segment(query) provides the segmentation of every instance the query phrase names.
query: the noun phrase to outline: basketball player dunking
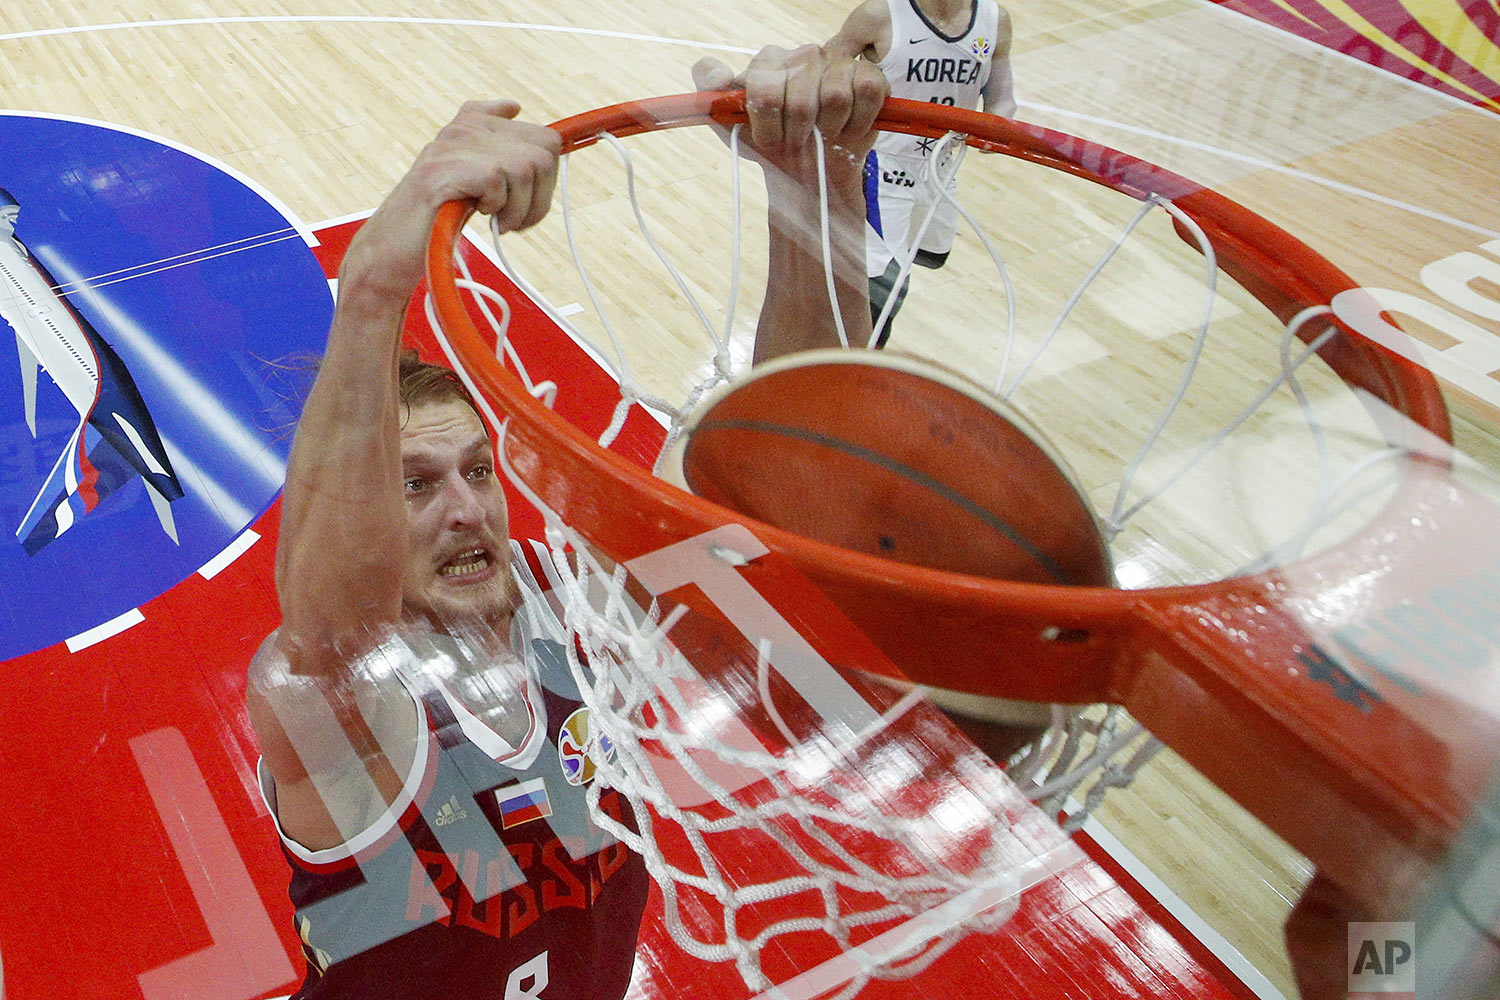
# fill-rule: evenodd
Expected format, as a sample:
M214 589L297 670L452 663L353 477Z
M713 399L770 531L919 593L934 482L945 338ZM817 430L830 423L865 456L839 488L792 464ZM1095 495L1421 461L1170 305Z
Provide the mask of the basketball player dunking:
M618 1000L629 985L648 884L641 861L594 825L583 794L609 744L594 738L560 646L535 609L518 605L504 489L495 474L493 442L458 378L399 349L403 314L423 270L428 233L442 203L467 198L508 232L534 225L549 209L561 143L553 130L515 120L514 101L471 102L442 130L358 233L341 264L338 301L321 367L300 419L288 467L275 569L282 624L263 644L250 667L246 704L262 751L259 781L292 870L290 893L308 970L297 998L452 998ZM765 169L771 197L771 274L756 355L768 356L836 341L817 236L798 227L817 213L813 124L828 138L833 235L842 267L840 309L851 332L871 329L862 271L862 166L887 84L873 66L809 48L760 52L740 78L710 59L693 68L700 89L745 86L750 120L748 145ZM628 823L627 806L607 791L600 808Z
M1009 14L992 0L866 0L851 13L838 33L824 47L833 57L860 57L877 65L888 79L893 97L972 109L981 105L985 112L1011 117L1016 111L1009 54L1012 34ZM915 262L930 269L943 266L951 249L957 227L957 212L951 204L921 182L924 163L936 147L936 140L883 132L866 160L867 262L872 314L877 319L893 290L897 300L877 342L883 346L907 289L907 282L895 289L902 263L932 207L935 211L916 248ZM946 185L950 194L956 192L956 175ZM949 163L933 163L946 176Z

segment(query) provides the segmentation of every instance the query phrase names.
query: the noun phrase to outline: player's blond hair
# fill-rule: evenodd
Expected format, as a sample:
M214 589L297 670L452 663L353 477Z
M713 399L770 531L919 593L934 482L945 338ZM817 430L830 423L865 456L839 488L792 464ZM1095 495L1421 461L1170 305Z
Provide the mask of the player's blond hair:
M478 416L483 425L483 417L468 390L454 371L446 366L424 362L415 349L404 349L399 357L398 376L398 391L403 408L408 414L414 406L451 400L463 401Z

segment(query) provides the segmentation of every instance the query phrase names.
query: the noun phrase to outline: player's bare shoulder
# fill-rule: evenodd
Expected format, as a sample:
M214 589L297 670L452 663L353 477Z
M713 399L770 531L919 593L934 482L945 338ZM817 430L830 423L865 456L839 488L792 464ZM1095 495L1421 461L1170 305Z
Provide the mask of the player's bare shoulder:
M892 24L887 0L865 0L849 14L840 30L824 47L828 55L838 58L862 58L878 64L889 53L892 45Z
M1011 15L1004 5L996 4L998 12L995 52L996 56L1005 56L1009 54L1013 31Z
M311 674L294 670L285 634L280 630L270 634L257 650L247 671L246 708L261 751L263 764L274 784L282 827L288 832L320 828L330 820L340 828L363 821L372 811L384 807L399 790L401 778L411 766L421 725L419 705L399 676L387 643L351 656L344 669ZM304 807L314 801L319 808Z

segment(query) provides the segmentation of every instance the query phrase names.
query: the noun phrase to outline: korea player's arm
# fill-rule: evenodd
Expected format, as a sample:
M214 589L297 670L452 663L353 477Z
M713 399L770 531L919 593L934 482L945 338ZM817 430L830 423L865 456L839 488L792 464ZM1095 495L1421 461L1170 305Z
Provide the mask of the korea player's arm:
M823 45L825 54L833 58L862 58L877 64L890 50L892 28L889 9L885 0L865 0L850 13L838 32Z
M1014 93L1013 75L1011 66L1012 26L1008 12L1002 7L999 12L999 18L990 74L982 93L982 107L985 112L1013 119L1018 108Z

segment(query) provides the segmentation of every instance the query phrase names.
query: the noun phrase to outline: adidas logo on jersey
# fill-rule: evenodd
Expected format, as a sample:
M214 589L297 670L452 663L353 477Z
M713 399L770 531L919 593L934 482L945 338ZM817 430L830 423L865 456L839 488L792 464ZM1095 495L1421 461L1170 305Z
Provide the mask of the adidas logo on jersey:
M435 826L444 827L467 818L469 813L461 807L455 794L449 801L440 807L435 818Z

